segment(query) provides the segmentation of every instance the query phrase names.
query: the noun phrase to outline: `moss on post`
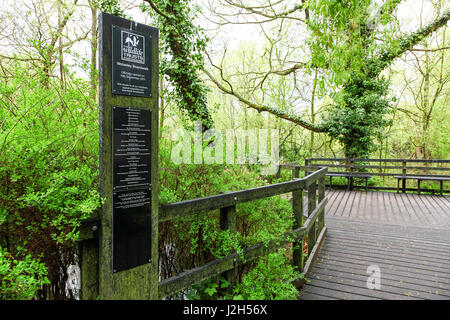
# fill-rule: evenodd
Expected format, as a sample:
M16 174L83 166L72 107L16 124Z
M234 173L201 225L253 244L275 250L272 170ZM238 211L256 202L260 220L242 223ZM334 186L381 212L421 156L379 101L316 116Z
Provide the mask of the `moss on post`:
M100 211L101 227L99 235L99 299L158 299L158 194L159 190L158 165L158 105L159 91L158 84L159 56L158 52L159 40L159 33L157 29L146 26L124 19L104 13L99 15L99 58L100 78L99 93L100 125L100 192L105 201ZM113 179L112 172L113 168L112 139L112 112L113 106L140 108L152 111L151 128L151 181L152 189L151 194L152 198L151 235L152 241L151 248L152 252L151 262L131 269L113 273L112 249L113 205ZM151 58L152 62L151 89L151 97L141 97L112 94L112 25L130 29L151 35Z

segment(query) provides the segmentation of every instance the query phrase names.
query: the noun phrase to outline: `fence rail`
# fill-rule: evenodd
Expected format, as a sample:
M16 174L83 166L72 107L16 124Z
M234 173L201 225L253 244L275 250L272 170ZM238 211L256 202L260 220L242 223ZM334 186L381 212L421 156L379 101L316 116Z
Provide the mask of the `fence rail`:
M348 161L348 162L352 161L357 162L401 162L422 163L450 163L450 160L436 159L383 159L355 158L321 158L318 157L314 158L307 158L308 162L311 161L333 161L344 162Z

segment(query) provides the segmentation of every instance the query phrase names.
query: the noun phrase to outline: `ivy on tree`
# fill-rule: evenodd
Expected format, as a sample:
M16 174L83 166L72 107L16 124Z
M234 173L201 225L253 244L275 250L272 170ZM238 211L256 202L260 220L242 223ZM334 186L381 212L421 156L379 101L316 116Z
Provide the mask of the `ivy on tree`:
M365 0L356 2L339 2L321 1L308 4L312 14L308 26L312 32L310 43L312 65L329 71L327 81L336 86L342 85L342 89L334 96L334 104L323 124L326 131L331 137L336 138L343 146L345 158L369 158L371 152L376 150L375 138L392 122L386 119L392 99L388 99L389 81L379 75L381 65L378 56L379 45L377 40L381 33L376 29L381 26L391 32L388 23L393 20L392 11L400 1L396 0L389 0L380 8L374 7L372 1ZM390 47L395 46L396 41L387 39L385 44ZM322 74L327 78L327 73Z
M124 11L120 6L119 2L121 1L119 0L93 0L93 5L97 8L104 12L106 12L117 16L124 17L125 17Z

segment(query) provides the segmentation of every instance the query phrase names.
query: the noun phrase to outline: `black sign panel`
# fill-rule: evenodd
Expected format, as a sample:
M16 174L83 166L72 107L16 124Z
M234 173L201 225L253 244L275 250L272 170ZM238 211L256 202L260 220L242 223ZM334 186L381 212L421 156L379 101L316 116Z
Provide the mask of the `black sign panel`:
M117 94L146 97L151 97L151 40L150 36L143 33L112 25L112 93Z
M113 114L113 268L114 272L128 269L149 262L151 258L151 138L151 111L135 108L113 107Z
M137 108L132 108L114 107L113 110L113 153L114 159L113 164L114 168L113 181L113 190L126 190L131 188L142 187L150 187L151 171L151 111Z

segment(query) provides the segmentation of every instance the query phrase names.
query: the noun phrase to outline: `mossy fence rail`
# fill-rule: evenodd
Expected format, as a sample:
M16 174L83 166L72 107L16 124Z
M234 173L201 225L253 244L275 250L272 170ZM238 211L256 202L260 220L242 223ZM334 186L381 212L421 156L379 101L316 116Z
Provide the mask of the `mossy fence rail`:
M305 168L298 166L292 166L292 180L255 188L183 201L169 204L161 205L159 211L159 223L195 214L204 213L214 210L220 210L220 227L224 230L235 230L236 212L236 205L242 203L292 192L292 202L294 221L293 230L281 237L274 239L267 243L261 243L245 248L241 254L233 253L223 258L217 259L158 282L158 297L161 299L186 289L197 283L218 275L222 275L232 283L235 279L235 271L238 266L266 255L293 243L292 263L301 273L301 277L294 282L298 286L302 285L311 270L312 265L325 236L327 229L325 225L325 208L328 200L325 195L325 178L328 168L321 168L303 178L300 178L300 170ZM91 231L98 229L99 219L91 219L83 224L80 235L81 247L83 247L83 241L90 241L97 236ZM307 241L307 260L303 252L304 241ZM306 191L308 203L304 205L304 191ZM83 263L81 269L81 279L83 282Z
M450 175L446 174L450 171L450 160L436 159L373 159L351 158L306 158L305 163L306 173L311 172L324 167L328 168L327 176L330 177L330 182L326 186L332 188L338 188L343 186L331 184L331 177L345 173L349 174L349 189L366 189L365 185L356 185L355 180L362 174L370 175L372 178L377 177L381 181L369 183L367 188L372 190L401 191L404 193L408 191L420 193L420 181L433 181L441 183L439 193L450 193L450 189L444 189L443 182L450 180ZM290 168L298 163L291 163L293 164L280 165L279 170L277 175L280 176L281 169L284 167ZM439 191L433 188L424 190L425 191L434 193Z

